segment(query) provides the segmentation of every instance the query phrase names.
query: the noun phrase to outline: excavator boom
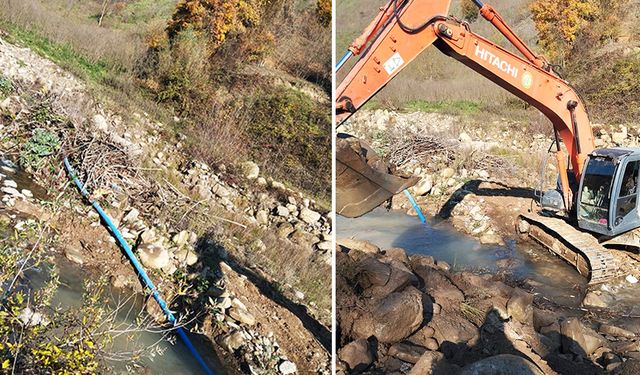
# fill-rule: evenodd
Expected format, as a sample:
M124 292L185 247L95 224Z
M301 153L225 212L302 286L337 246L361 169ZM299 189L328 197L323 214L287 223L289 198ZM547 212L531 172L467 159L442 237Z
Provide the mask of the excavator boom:
M481 15L495 26L520 53L522 57L473 32L467 23L447 15L452 0L391 0L367 28L364 33L351 44L350 53L360 57L336 90L336 107L338 124L342 123L396 76L424 50L433 45L445 54L459 61L541 111L552 122L557 142L556 158L558 163L565 210L569 211L572 206L572 200L577 186L570 184L570 173L579 182L586 158L595 147L589 119L583 103L577 93L570 85L551 70L545 59L535 54L510 28L495 9L476 0ZM569 166L566 155L559 145L563 142L569 157ZM338 163L343 162L338 154ZM342 188L338 185L338 196Z

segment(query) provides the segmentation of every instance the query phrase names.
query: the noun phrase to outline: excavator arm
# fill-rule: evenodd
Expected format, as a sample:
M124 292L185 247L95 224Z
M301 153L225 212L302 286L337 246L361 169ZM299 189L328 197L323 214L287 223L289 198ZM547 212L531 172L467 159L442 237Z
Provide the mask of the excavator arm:
M576 181L580 181L582 170L588 155L595 147L589 119L583 103L574 89L564 80L554 73L544 58L537 55L522 41L504 21L496 10L478 0L474 0L484 18L493 24L519 52L522 57L471 31L468 24L453 17L447 16L451 0L391 0L360 36L350 45L348 54L340 63L340 67L352 56L359 56L359 60L350 70L336 91L336 120L339 125L360 108L429 46L433 45L445 54L459 61L541 111L550 120L555 132L557 149L556 156L565 206L568 211L572 206L572 187L569 182L569 174L573 173ZM341 160L341 154L337 153L338 165L348 171L349 165ZM565 146L570 159L571 170L567 164L567 158L560 146L561 141ZM359 215L367 212L374 207L361 207Z

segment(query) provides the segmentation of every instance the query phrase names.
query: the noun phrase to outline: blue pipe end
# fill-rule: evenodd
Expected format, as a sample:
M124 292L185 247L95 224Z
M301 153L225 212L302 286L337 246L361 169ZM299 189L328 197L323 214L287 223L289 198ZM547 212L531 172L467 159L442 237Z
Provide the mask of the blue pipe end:
M353 52L349 50L349 52L348 50L342 58L341 58L336 67L336 72L340 70L343 65L353 56Z
M426 224L426 220L420 208L410 193L406 188L404 192L407 197L409 201L412 205L422 223Z

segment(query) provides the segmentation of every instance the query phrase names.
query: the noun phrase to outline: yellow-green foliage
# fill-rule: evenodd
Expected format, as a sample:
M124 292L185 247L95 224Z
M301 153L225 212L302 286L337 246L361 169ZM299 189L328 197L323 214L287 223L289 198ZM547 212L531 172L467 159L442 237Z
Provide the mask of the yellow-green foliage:
M190 28L199 32L205 32L208 36L213 49L220 47L230 33L240 34L245 32L247 28L256 27L260 23L263 10L268 1L264 0L183 0L178 4L175 12L167 28L168 40L173 40L180 32Z
M283 168L281 172L288 173L285 177L289 180L302 185L305 189L313 191L330 191L330 170L331 166L330 149L331 145L330 136L331 122L330 111L327 107L319 105L306 95L296 90L280 88L273 91L262 94L248 103L252 118L248 125L248 132L254 142L261 145L256 152L257 160L261 160L267 163L280 163Z
M326 27L330 25L332 20L332 0L317 0L316 11L320 24Z
M534 0L530 7L533 14L533 18L538 34L540 43L552 60L557 61L563 61L571 50L576 39L580 31L584 28L600 14L601 10L599 2L595 0Z
M609 56L609 63L598 66L595 60L585 66L581 74L582 78L579 83L578 88L585 96L592 114L596 120L608 123L640 123L640 55L622 57Z

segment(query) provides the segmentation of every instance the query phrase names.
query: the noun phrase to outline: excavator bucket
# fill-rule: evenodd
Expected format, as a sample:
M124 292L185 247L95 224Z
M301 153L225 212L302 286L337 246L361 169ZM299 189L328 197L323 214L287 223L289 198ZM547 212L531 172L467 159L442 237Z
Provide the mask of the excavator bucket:
M391 170L383 160L367 144L356 138L344 135L339 135L337 140L336 149L336 205L337 213L343 216L353 218L361 216L372 210L393 196L412 186L418 182L418 177L406 178L392 174Z

